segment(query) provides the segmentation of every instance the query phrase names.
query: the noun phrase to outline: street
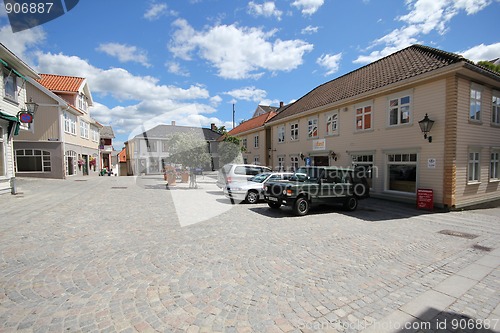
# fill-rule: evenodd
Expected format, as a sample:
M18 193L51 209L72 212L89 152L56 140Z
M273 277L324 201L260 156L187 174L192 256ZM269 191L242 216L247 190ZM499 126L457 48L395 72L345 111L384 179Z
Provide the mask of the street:
M0 332L321 332L394 332L427 331L500 332L500 208L440 213L417 210L412 206L375 199L361 200L357 211L345 212L339 207L318 207L303 217L295 217L289 209L270 210L265 203L231 205L216 186L212 175L198 176L198 189L188 189L184 183L167 188L161 176L135 177L81 177L64 180L18 179L18 194L0 196L0 207L3 213L0 224Z

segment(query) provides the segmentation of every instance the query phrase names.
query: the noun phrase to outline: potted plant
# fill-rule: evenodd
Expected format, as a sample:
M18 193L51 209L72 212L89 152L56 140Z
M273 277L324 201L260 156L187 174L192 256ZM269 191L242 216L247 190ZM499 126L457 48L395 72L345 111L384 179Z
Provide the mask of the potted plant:
M82 159L78 159L77 164L78 162L78 166L81 170L81 168L85 163L86 162Z
M184 169L181 174L181 180L183 183L187 183L189 180L189 175L190 175L188 170L186 169Z
M91 157L89 163L89 164L93 170L94 171L95 171L96 165L96 158Z

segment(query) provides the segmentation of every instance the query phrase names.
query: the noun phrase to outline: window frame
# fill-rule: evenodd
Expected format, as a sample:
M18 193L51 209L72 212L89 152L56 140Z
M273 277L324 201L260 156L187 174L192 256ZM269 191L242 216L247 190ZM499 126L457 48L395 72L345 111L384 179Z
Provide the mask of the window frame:
M259 135L257 134L258 135L254 135L254 148L257 149L259 148Z
M406 92L388 97L387 108L388 126L392 128L395 127L408 126L413 123L413 113L412 106L413 96L410 92ZM392 111L396 111L397 119L396 123L392 123ZM405 111L409 114L404 118L408 120L403 123L403 115ZM397 101L397 105L392 105L392 101ZM408 102L404 102L403 99L408 99Z
M467 162L468 160L467 167L467 184L470 185L478 184L480 183L481 175L481 153L480 149L469 149L468 153ZM474 156L471 158L472 153ZM473 178L471 178L471 174ZM477 160L476 158L477 155Z
M10 70L8 68L4 68L2 72L3 76L3 98L7 100L17 104L18 102L18 93L17 76L13 71L13 70L8 71ZM7 93L7 80L12 79L13 95Z
M373 104L370 100L370 102L367 102L359 104L354 107L354 112L355 114L354 119L355 131L358 132L372 131L373 129ZM368 115L369 117L369 123L370 127L366 127L366 120ZM359 124L360 120L362 125L360 128ZM371 109L367 112L366 110L367 108ZM358 111L362 111L359 114Z
M278 126L277 132L278 136L278 143L283 143L285 142L286 130L284 125L280 125L282 126Z
M416 195L418 186L419 154L417 151L411 150L406 151L389 151L385 152L385 160L386 174L385 191L393 193L399 193L405 195ZM398 166L415 166L415 187L414 192L391 189L391 173L390 166ZM394 156L392 162L390 156ZM413 160L412 158L414 154L415 158ZM399 155L399 158L395 157ZM404 155L407 158L403 158Z
M468 118L470 122L477 123L481 123L481 114L483 104L482 102L484 87L478 84L474 83L472 83L470 88L469 101L470 99L469 106L469 113ZM474 118L472 112L473 102L475 102L474 105L479 107L479 111L475 110ZM475 93L473 97L473 92L477 92Z
M500 180L500 148L493 148L490 153L490 157L489 176L489 181L492 182L499 182Z
M325 114L326 133L326 136L338 135L339 131L339 110Z
M23 173L51 173L52 171L51 159L51 155L50 151L39 149L15 149L16 172ZM33 158L40 158L40 164L41 170L19 170L19 162L18 158L26 158L24 157ZM35 154L38 150L39 154ZM28 151L31 154L27 154ZM22 152L22 154L19 153Z
M492 114L491 121L492 125L496 126L500 126L500 91L493 90L492 93Z
M308 139L314 139L319 137L319 130L318 126L319 120L317 116L313 117L308 118ZM315 130L315 135L314 133Z
M85 139L89 139L89 137L90 123L87 122L81 119L80 120L80 137Z
M299 141L299 122L295 122L290 124L290 140L293 141Z

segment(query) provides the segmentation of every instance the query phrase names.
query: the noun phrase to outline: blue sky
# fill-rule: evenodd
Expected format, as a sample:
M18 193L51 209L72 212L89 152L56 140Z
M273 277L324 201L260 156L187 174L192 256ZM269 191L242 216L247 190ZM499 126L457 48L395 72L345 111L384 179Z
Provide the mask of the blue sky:
M81 0L75 8L64 15L41 26L13 34L3 7L0 11L0 41L39 72L87 77L95 104L91 112L93 117L104 125L111 125L116 133L115 148L119 149L129 136L160 123L209 127L211 123L231 129L232 125L232 108L235 103L236 123L250 118L259 104L279 106L280 101L289 104L317 86L410 45L417 43L461 54L474 61L500 58L500 20L500 0L348 0L277 0L273 1L251 0L155 0L149 1Z

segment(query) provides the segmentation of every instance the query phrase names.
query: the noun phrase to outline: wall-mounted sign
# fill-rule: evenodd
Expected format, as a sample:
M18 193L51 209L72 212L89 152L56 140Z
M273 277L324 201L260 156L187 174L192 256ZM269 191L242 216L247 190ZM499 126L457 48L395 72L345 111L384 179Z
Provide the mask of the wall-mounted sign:
M33 114L29 112L20 112L18 116L20 122L23 123L32 123L33 121Z
M437 162L435 158L429 158L428 161L428 168L433 169L437 168L436 167Z
M326 140L324 139L320 139L316 140L313 140L313 151L326 150Z

